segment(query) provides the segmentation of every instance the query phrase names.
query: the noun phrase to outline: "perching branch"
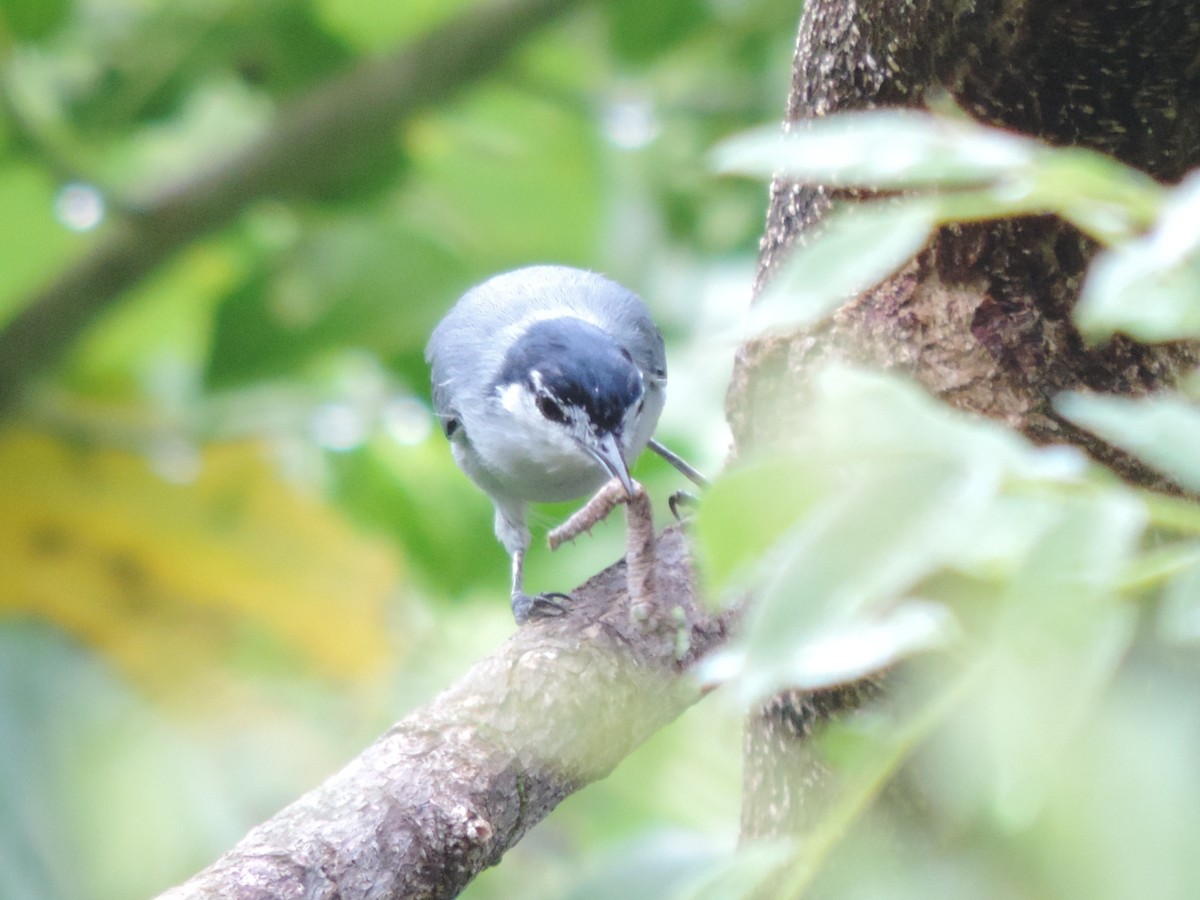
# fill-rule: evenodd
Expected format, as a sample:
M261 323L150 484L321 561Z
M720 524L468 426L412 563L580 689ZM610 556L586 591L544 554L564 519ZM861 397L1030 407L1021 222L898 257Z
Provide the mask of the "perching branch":
M352 169L393 136L397 122L444 99L501 64L517 45L539 27L578 4L581 0L499 0L484 7L469 7L461 15L390 57L367 61L336 80L324 84L283 111L271 129L231 159L162 193L142 208L112 223L102 241L86 256L41 291L0 332L0 413L8 411L26 385L57 361L84 327L102 310L190 242L231 222L250 203L265 198L302 194L306 188Z
M585 506L548 534L548 544L552 550L592 529L622 503L627 504L626 572L631 614L646 627L655 627L666 622L668 615L660 616L657 622L652 621L654 612L666 613L670 610L659 605L654 577L655 572L656 544L651 503L643 487L635 482L636 491L632 497L627 496L623 487L617 479L612 479L601 488Z
M656 593L659 609L680 609L678 631L646 627L631 611L624 562L612 566L575 591L566 615L521 626L508 642L426 706L411 713L338 774L254 830L212 866L162 896L162 900L273 898L429 898L454 896L483 868L495 864L520 837L570 793L610 772L634 747L700 697L701 688L685 675L687 665L724 638L723 629L694 604L693 573L684 536L677 527L664 533L657 542Z

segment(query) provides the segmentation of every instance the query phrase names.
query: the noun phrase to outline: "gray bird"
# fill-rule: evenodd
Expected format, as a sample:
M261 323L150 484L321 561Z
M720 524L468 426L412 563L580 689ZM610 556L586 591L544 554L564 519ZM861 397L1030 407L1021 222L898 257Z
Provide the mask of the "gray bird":
M599 274L562 266L533 266L498 275L469 290L436 327L425 350L431 368L433 404L458 465L491 499L495 508L495 534L512 559L512 609L517 622L562 613L563 593L526 594L523 589L523 559L531 541L525 515L528 503L565 501L589 495L611 478L619 479L628 495L634 490L628 466L649 443L677 466L683 462L650 439L664 405L667 374L663 340L644 303L634 293Z

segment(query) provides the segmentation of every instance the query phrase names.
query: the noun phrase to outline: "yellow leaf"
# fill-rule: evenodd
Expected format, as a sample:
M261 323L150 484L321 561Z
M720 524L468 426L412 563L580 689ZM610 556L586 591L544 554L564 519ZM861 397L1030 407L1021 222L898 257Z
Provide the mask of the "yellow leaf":
M216 661L294 658L323 674L349 678L371 671L390 656L384 609L399 580L396 554L383 543L361 537L326 503L281 483L265 460L262 446L248 441L207 447L197 477L188 484L172 484L154 474L143 457L106 447L70 444L48 434L11 429L0 433L0 611L44 617L103 652L131 676L160 685Z

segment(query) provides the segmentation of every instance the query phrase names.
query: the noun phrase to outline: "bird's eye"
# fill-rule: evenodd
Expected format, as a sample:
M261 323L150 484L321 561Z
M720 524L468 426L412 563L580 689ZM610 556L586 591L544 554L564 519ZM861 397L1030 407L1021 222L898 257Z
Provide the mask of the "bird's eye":
M549 396L545 394L539 394L535 401L538 409L546 419L562 424L566 422L566 416L561 406L557 403Z

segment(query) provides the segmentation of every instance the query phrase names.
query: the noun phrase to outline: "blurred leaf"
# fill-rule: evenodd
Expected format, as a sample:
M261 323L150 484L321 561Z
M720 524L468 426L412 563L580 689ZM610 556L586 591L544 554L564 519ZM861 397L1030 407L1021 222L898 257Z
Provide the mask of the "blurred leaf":
M978 676L978 666L963 669L891 720L880 714L832 723L813 737L826 781L839 785L833 792L814 786L813 800L822 806L809 811L805 818L812 824L797 837L796 848L790 860L759 883L779 896L800 897L828 868L838 869L829 865L831 857L848 845L851 851L864 840L863 820L869 817L888 784L914 752L962 706ZM867 881L868 877L852 879L857 885Z
M124 28L103 30L95 46L94 75L70 97L69 115L76 127L108 134L126 127L174 118L197 90L205 92L220 84L234 84L278 98L291 96L350 63L351 53L313 17L311 5L283 0L260 0L254 3L222 3L153 4L141 15L129 17Z
M1061 415L1112 444L1138 457L1188 490L1200 492L1200 409L1180 396L1161 393L1138 399L1123 397L1070 393L1056 397L1055 407Z
M5 165L0 162L0 206L6 213L0 217L0 291L0 323L6 320L29 294L43 285L81 242L79 236L73 235L54 218L54 203L57 186L45 171L29 164L15 162Z
M1143 503L1154 527L1183 535L1200 535L1200 504L1182 497L1177 497L1150 490L1139 491L1139 497Z
M1162 658L1155 660L1132 658L1086 722L1047 784L1049 791L1043 811L1033 829L1014 830L1010 858L1026 858L1035 865L1048 896L1100 900L1120 900L1133 896L1186 900L1192 893L1200 873L1193 837L1200 832L1200 816L1194 798L1200 795L1200 779L1193 763L1200 748L1200 726L1194 705L1189 702L1197 687L1194 675Z
M954 571L991 582L1006 581L1022 568L1035 545L1042 540L1047 530L1057 524L1060 514L1061 499L1047 493L1032 490L1022 494L1002 494L975 523L971 540L962 544L948 564ZM1072 462L1082 469L1084 465L1082 454L1071 453Z
M985 739L990 748L996 814L1017 824L1035 813L1057 772L1066 745L1096 707L1133 636L1136 619L1132 608L1118 601L1120 578L1130 561L1145 523L1144 512L1136 500L1114 493L1063 506L1060 522L1033 547L1028 561L999 597L997 627L994 633L994 665L989 667L983 707L991 717Z
M346 3L341 0L314 0L312 5L326 29L357 46L369 51L382 51L422 34L450 19L453 15L478 0L407 0L403 3L378 2Z
M1127 240L1152 221L1164 196L1163 188L1146 175L1101 154L1080 148L1051 148L1035 140L960 118L898 109L840 113L794 123L785 134L774 128L752 131L724 142L713 155L718 169L766 178L777 175L805 183L876 190L937 191L938 219L943 222L1054 212L1101 241Z
M747 648L752 662L744 690L758 698L786 684L812 688L842 682L877 670L905 654L944 637L948 623L945 613L931 609L900 614L895 607L898 598L948 557L956 540L961 540L996 486L965 472L953 473L934 463L893 468L856 479L818 506L798 528L776 573L759 596L747 627Z
M485 272L534 261L585 262L594 255L604 197L603 179L593 125L576 108L495 83L473 93L457 106L443 109L409 128L407 145L413 159L412 190L406 198L406 212L412 221L480 264Z
M777 174L801 181L841 186L858 185L892 189L938 186L975 186L1026 172L1032 167L1039 145L1032 139L954 119L914 111L880 110L864 112L845 112L792 124L784 134L777 127L755 130L730 139L717 148L714 159L719 170L769 178Z
M698 547L710 585L716 593L729 590L737 579L750 577L747 567L752 565L756 569L770 557L769 551L794 523L805 515L823 492L824 484L812 479L812 472L789 458L755 462L723 474L704 495L702 509L696 524Z
M291 96L323 79L348 67L353 57L351 52L339 38L328 31L314 14L313 3L288 0L261 0L250 4L232 3L227 6L226 17L208 38L210 43L197 54L203 59L210 52L214 54L212 63L222 61L247 81L279 97ZM194 77L185 67L180 74Z
M262 449L252 444L215 446L194 457L195 480L183 487L154 475L147 460L114 450L68 446L42 434L9 430L0 439L0 492L6 499L6 514L0 521L0 556L7 561L0 577L0 604L10 612L44 617L106 653L122 669L160 688L177 681L182 670L235 657L256 646L256 657L276 647L329 675L354 678L381 665L390 651L382 628L385 602L397 583L395 561L386 548L355 535L324 506L281 485L262 460Z
M138 127L129 126L105 141L88 133L73 136L81 146L79 153L95 171L97 179L111 186L117 198L141 198L175 190L198 173L230 160L265 131L274 113L273 105L253 89L236 82L220 81L202 81L179 104L169 117L154 120Z
M72 5L71 0L0 0L0 37L7 30L13 38L23 41L34 41L47 37L66 20L71 11Z
M1092 340L1104 340L1119 331L1141 341L1177 340L1200 336L1200 175L1193 174L1169 194L1160 211L1153 231L1141 239L1122 244L1099 255L1089 270L1075 314L1080 329Z
M1012 479L1076 480L1084 469L1080 455L1033 449L1000 427L954 413L915 387L890 377L830 365L815 378L796 451L784 460L717 482L701 510L698 529L702 558L721 583L735 572L755 587L757 599L746 626L745 690L756 698L782 685L821 686L865 674L955 633L954 616L938 603L909 595L923 579L947 568L994 578L1020 565L1037 538L1036 526L1053 523L1053 513L1001 494Z
M714 861L697 861L690 878L680 887L669 895L673 900L748 900L762 896L763 882L796 852L795 840L779 839L770 841L762 840L744 843L736 851Z
M352 453L335 454L330 460L334 481L332 491L340 506L367 526L384 531L404 547L408 561L442 592L452 597L461 596L468 588L497 580L506 571L503 553L493 538L491 509L485 497L451 464L448 444L439 432L417 446L401 446L389 441L375 441ZM495 546L494 553L480 551Z
M761 505L779 523L790 513L798 521L765 561L762 588L746 630L751 663L747 691L758 697L780 684L821 685L880 667L913 636L911 615L893 621L893 642L857 643L848 636L880 625L887 607L928 571L948 558L999 487L1002 456L978 453L979 437L909 386L891 380L834 367L823 372L816 381L801 451L790 458L790 479L749 476L747 497L732 495L713 510L706 502L701 515L701 530L725 527L719 559L738 561L742 539L736 523L754 516ZM863 648L874 645L885 657L851 658L844 654L847 640ZM790 481L804 486L802 495L784 493L778 506L766 494ZM735 525L713 526L704 520L715 514ZM740 515L733 510L739 501L744 504ZM769 518L766 534L774 538Z
M819 231L807 242L793 251L780 271L775 275L752 307L745 327L748 335L770 331L787 331L814 324L841 304L880 282L910 260L925 244L936 222L934 211L928 204L906 203L877 203L847 209L833 214L823 220Z
M1178 579L1184 579L1200 560L1200 547L1193 542L1180 541L1146 549L1131 561L1122 575L1120 589L1123 594L1142 594L1164 584L1168 585ZM1146 509L1150 527L1157 526L1151 510Z
M1040 732L1022 733L1015 725L1028 725L1027 712L1002 735L1000 718L985 726L981 713L995 708L976 692L918 754L916 788L936 812L935 834L970 835L961 847L949 851L936 841L926 869L915 872L908 852L885 894L914 899L929 896L930 878L946 877L937 896L1052 897L1068 900L1118 900L1131 896L1184 899L1190 895L1198 870L1191 848L1197 827L1197 806L1180 799L1196 797L1200 788L1193 762L1200 734L1195 707L1185 699L1196 689L1196 678L1142 644L1123 664L1098 696L1089 695L1090 712L1073 723L1075 681L1022 679L1014 685L1013 706L1027 700L1037 708L1036 715L1052 719L1055 705L1064 700L1069 735L1054 721L1047 742L1068 741L1053 748L1053 769L1040 772L1042 794L995 798L992 778L1003 754L1019 744L1021 754L1039 754ZM910 817L893 834L914 837L906 849L920 853L932 835ZM1037 634L1035 621L1026 637L1053 654L1054 638ZM937 687L948 677L946 671L929 672ZM999 671L986 689L1004 690ZM1036 667L1030 672L1053 680L1054 672ZM989 861L980 863L978 852L986 853Z
M1183 567L1167 584L1164 590L1157 623L1160 636L1167 641L1192 645L1200 641L1200 547L1191 545L1191 563Z
M200 244L183 253L127 294L123 302L104 312L71 349L67 365L63 367L63 383L83 401L129 404L133 401L156 400L169 415L186 415L188 403L196 400L199 375L208 352L212 313L219 297L244 278L245 254L237 241L214 241Z
M960 413L926 393L922 388L900 377L837 364L826 366L816 377L806 429L798 438L802 450L828 465L824 472L837 471L837 466L854 461L877 466L933 463L962 465L983 472L989 471L1021 478L1071 479L1081 476L1086 461L1081 455L1058 448L1039 450L997 423Z
M714 842L704 839L690 831L660 828L638 834L634 840L619 841L588 861L586 869L577 875L569 888L555 894L563 900L606 900L618 896L625 900L660 900L665 897L677 897L679 886L688 884L697 869L710 865L718 854Z
M1112 157L1081 147L1057 147L1042 144L1032 176L1029 206L1058 214L1095 239L1110 244L1135 238L1154 221L1168 195L1163 186L1145 173L1127 166ZM1001 183L994 192L998 199L1005 199L1008 186Z
M363 217L339 217L322 228L311 230L278 268L255 271L219 303L205 379L210 388L223 390L257 380L292 375L320 354L348 347L363 347L389 357L403 351L420 353L436 320L464 285L463 263L437 238L397 222L389 225Z
M661 55L686 37L706 25L711 14L709 5L701 0L662 0L656 3L645 3L638 0L617 0L604 6L609 18L612 49L617 57L636 63L644 63Z
M67 897L100 900L130 895L151 896L218 853L240 834L241 826L235 813L259 787L242 783L240 797L225 792L221 768L202 757L177 720L162 716L106 663L46 624L8 617L0 623L0 837L0 894L8 900L42 900Z

